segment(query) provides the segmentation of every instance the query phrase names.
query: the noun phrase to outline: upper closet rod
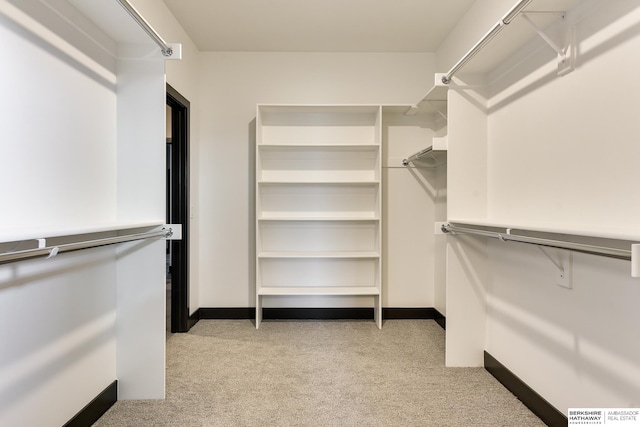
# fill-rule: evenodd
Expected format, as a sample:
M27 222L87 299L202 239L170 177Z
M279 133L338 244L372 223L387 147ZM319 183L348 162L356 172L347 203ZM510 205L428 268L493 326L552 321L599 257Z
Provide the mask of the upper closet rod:
M530 4L532 0L521 0L499 21L495 25L490 31L467 52L442 78L442 82L449 85L455 73L456 73L465 65L492 39L522 11L526 7Z
M167 238L171 237L173 233L170 228L156 231L152 231L143 233L136 233L106 238L71 243L47 247L42 247L20 251L10 252L0 254L0 264L2 264L34 258L43 257L53 257L60 253L109 245L153 238Z
M153 40L161 49L162 53L165 57L169 57L173 55L173 51L172 47L167 44L163 39L150 25L129 2L128 0L117 0L121 5L138 24Z
M449 224L444 224L440 229L445 233L453 232L457 233L472 234L495 238L505 241L512 241L562 249L566 249L586 253L610 257L619 259L632 260L632 251L628 250L615 248L591 245L573 242L533 237L532 236L516 235L512 234L510 229L506 229L505 233L457 226Z

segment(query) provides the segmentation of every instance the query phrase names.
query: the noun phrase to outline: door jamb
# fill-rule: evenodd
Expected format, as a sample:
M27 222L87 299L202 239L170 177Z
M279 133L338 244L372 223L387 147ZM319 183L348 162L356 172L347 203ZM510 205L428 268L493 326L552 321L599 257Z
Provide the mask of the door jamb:
M172 178L171 218L166 220L176 224L182 224L182 240L174 240L170 242L172 255L171 318L171 332L187 332L198 320L190 318L189 299L189 159L189 144L190 102L172 87L166 83L166 104L171 107L172 133L172 154L171 158Z

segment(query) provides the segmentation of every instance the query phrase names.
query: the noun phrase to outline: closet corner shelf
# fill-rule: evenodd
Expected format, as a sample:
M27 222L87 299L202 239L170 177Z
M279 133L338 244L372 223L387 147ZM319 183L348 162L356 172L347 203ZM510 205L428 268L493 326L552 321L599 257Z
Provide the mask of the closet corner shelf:
M435 82L433 87L426 93L422 99L422 101L447 101L448 90L448 86L442 82L442 77L444 74L440 73L436 73L434 77Z
M442 82L442 78L443 74L436 73L434 79L434 86L430 88L424 96L415 105L411 106L407 112L404 113L407 115L414 115L420 112L425 113L429 113L436 112L446 119L446 112L440 111L442 104L446 105L448 93L448 86ZM439 103L441 104L434 104Z

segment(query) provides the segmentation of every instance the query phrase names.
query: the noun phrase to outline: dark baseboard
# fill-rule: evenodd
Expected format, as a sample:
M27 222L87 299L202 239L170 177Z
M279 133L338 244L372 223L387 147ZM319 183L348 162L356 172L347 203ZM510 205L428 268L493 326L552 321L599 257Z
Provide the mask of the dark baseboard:
M202 308L198 309L199 319L251 319L255 319L255 308L251 307L222 307L218 308Z
M200 319L200 309L197 309L187 320L187 331L191 329Z
M283 320L302 319L373 319L373 308L263 308L263 319L279 319ZM200 308L199 313L200 319L254 319L256 314L256 307L222 307L220 308Z
M383 307L382 313L383 319L387 320L404 319L435 319L437 315L437 310L434 308L401 308L391 307L385 308Z
M436 313L434 319L442 328L442 329L446 330L446 319L444 315L442 314L436 309L435 311Z
M568 422L567 417L553 406L497 360L486 351L484 353L484 365L486 370L490 373L546 424L551 427L567 426Z
M373 308L263 308L263 319L300 320L336 320L373 319L374 312ZM444 316L433 308L401 308L389 307L382 310L383 319L434 319L444 328ZM222 307L220 308L200 308L192 317L197 315L197 319L255 319L255 307Z
M96 422L117 400L117 379L104 390L88 404L69 421L63 427L83 427L90 426Z
M280 320L343 320L374 319L374 313L373 308L364 308L263 308L263 319ZM255 308L253 311L255 316Z

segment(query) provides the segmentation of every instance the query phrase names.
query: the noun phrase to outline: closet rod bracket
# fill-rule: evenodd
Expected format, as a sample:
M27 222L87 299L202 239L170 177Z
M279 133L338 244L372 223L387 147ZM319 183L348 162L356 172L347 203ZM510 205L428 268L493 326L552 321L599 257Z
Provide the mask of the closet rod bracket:
M166 224L163 228L166 234L165 237L166 240L182 240L182 224Z

